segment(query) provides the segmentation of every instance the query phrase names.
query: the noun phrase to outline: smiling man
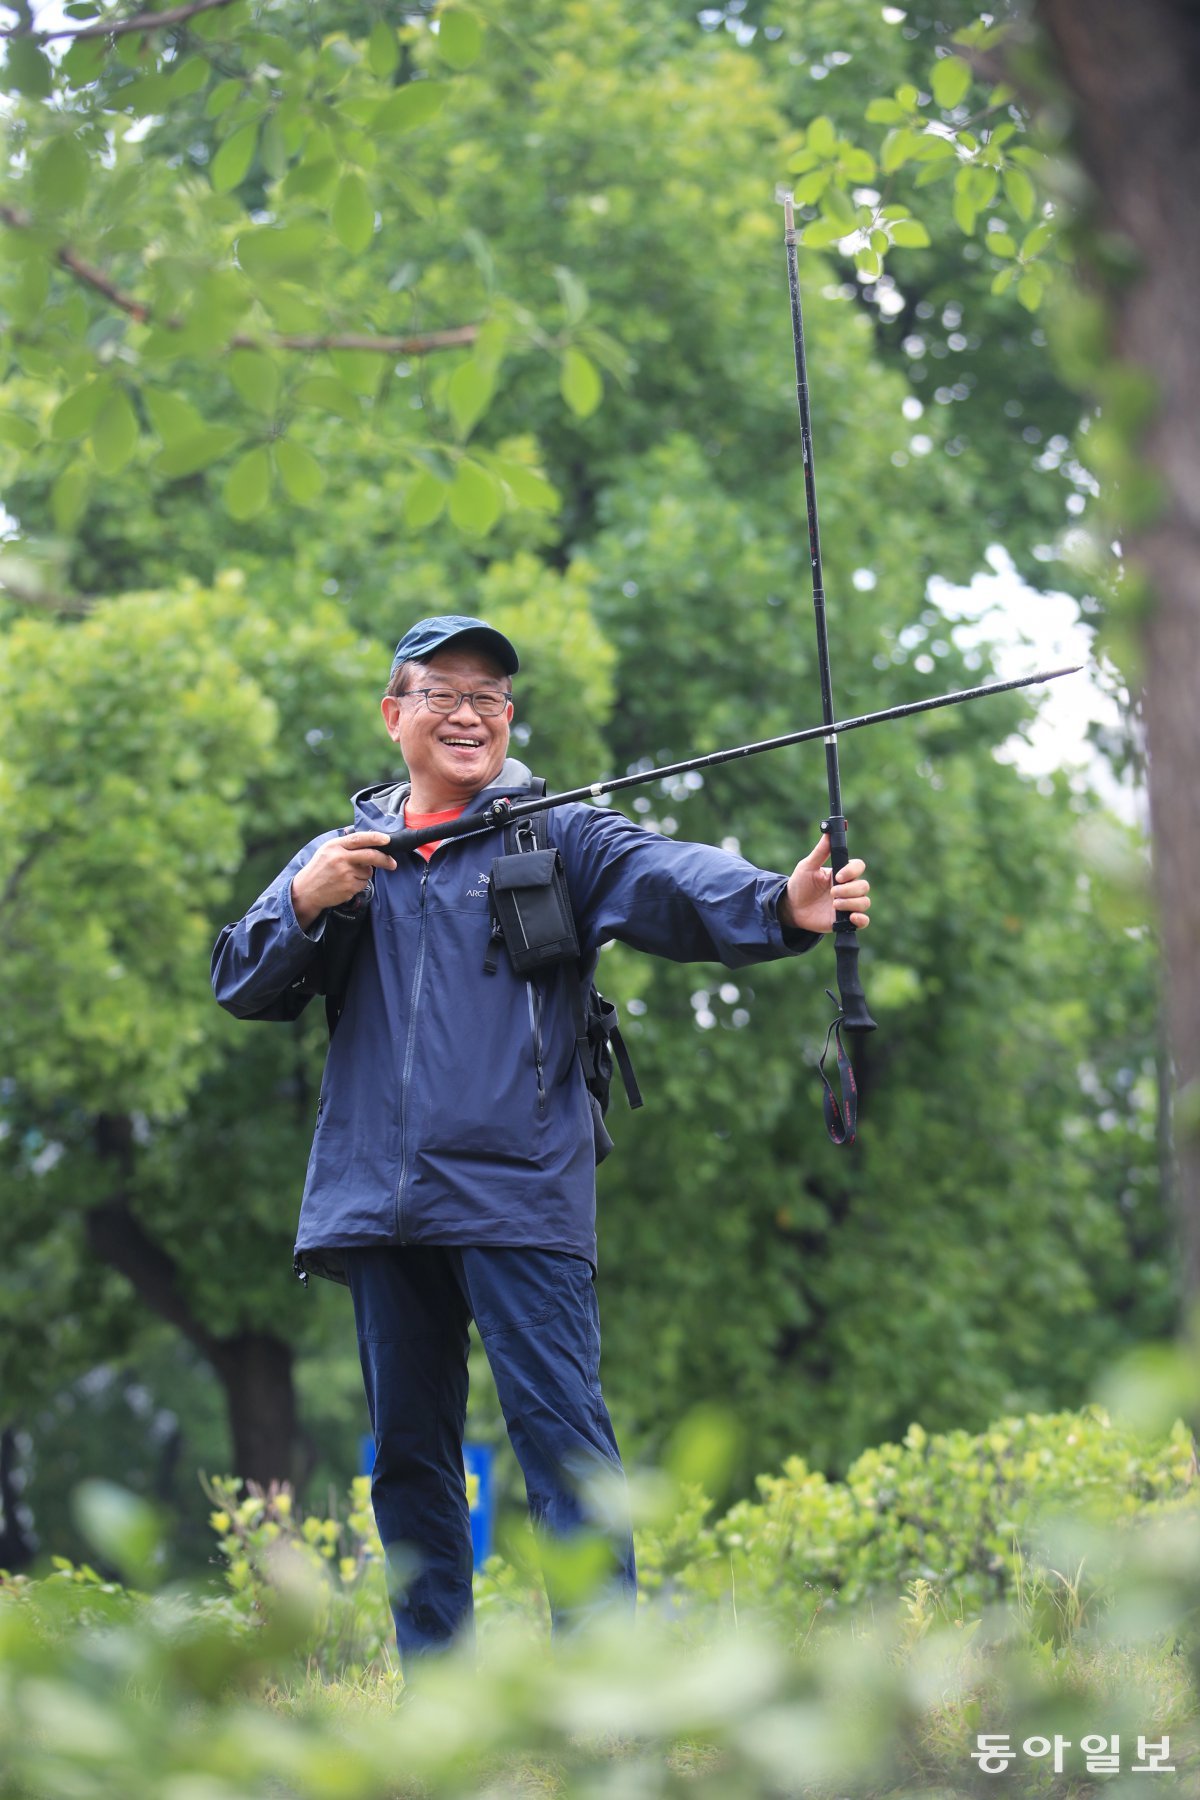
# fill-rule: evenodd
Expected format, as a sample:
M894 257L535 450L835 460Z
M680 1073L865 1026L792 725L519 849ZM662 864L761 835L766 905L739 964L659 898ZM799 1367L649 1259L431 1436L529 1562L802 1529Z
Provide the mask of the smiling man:
M580 963L521 980L504 958L489 958L488 862L503 847L493 838L435 840L396 861L384 848L394 830L439 825L501 797L528 797L533 777L508 751L518 654L506 637L476 617L422 619L399 641L381 708L409 775L357 793L354 829L322 833L300 851L213 951L213 986L219 1002L241 1018L294 1019L312 991L304 977L320 954L328 918L374 886L326 1065L295 1250L295 1268L349 1285L376 1449L371 1498L384 1547L415 1561L415 1575L392 1601L402 1659L443 1648L471 1629L472 1558L463 1461L469 1323L477 1322L536 1523L564 1538L608 1512L612 1578L589 1610L549 1587L555 1632L579 1627L596 1607L633 1608L636 1580L630 1531L611 1526L611 1489L622 1480L620 1458L599 1382L593 1110L577 1043L578 989L588 989L601 945L611 938L677 960L717 960L732 968L811 949L841 910L865 928L870 902L862 860L851 861L833 882L825 837L785 877L718 849L664 838L608 808L569 804L549 812L549 838L561 853L580 946Z

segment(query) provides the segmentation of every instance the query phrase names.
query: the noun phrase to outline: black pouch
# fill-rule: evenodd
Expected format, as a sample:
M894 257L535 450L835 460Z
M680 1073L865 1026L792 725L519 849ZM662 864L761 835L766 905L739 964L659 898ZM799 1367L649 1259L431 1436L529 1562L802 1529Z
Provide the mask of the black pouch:
M515 973L523 978L579 958L579 945L562 863L556 847L533 849L495 858L491 869L490 898L493 927L486 968L495 971L498 940L502 938Z

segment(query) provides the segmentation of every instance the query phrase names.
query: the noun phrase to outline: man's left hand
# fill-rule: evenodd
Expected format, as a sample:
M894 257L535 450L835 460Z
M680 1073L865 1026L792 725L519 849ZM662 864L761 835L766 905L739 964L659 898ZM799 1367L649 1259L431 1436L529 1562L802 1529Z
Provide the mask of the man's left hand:
M833 930L836 913L848 913L852 923L861 930L869 925L869 882L864 878L865 862L854 858L840 871L835 884L832 870L824 866L830 856L830 842L826 833L808 855L799 862L792 874L777 909L780 922L788 927L822 933Z

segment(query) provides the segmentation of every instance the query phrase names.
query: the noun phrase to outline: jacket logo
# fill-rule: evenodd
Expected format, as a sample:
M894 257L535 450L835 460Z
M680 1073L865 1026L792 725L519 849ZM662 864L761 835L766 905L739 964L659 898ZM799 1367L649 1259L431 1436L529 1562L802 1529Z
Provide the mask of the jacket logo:
M480 871L476 878L477 885L466 889L466 897L486 897L490 875L488 871Z

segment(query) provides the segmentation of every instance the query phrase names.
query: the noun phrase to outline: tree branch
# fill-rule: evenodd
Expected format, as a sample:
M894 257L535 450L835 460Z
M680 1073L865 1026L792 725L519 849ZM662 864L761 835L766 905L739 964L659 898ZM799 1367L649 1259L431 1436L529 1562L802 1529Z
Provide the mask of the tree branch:
M387 336L351 333L316 335L290 334L269 334L265 336L239 334L230 339L230 348L271 348L301 351L317 351L330 349L357 350L393 355L417 355L471 344L476 340L479 328L472 323L408 336Z
M37 44L65 38L73 39L113 38L133 32L147 32L183 23L198 14L231 5L234 0L190 0L190 3L158 13L141 13L126 19L100 21L86 26L38 32L31 24L23 24L0 31L0 38L32 38Z
M364 333L294 334L235 334L226 348L278 349L302 352L329 350L352 350L392 356L419 355L470 345L477 339L478 325L469 324L409 335L380 335ZM110 277L78 255L69 245L62 245L55 252L55 261L78 281L103 295L109 302L140 324L160 324L171 330L183 330L186 321L173 317L157 321L150 308L119 288ZM16 208L0 204L0 221L19 231L32 228L33 219Z
M6 598L17 604L50 612L56 615L84 616L92 611L95 603L85 596L60 594L47 590L38 590L12 578L0 569L0 598Z
M118 1195L84 1211L85 1240L92 1255L125 1277L146 1306L177 1329L211 1362L219 1352L222 1342L209 1331L193 1311L182 1290L178 1267L173 1258L150 1236L132 1210L123 1192L132 1175L134 1152L132 1121L128 1114L98 1114L93 1125L97 1153L118 1171Z

